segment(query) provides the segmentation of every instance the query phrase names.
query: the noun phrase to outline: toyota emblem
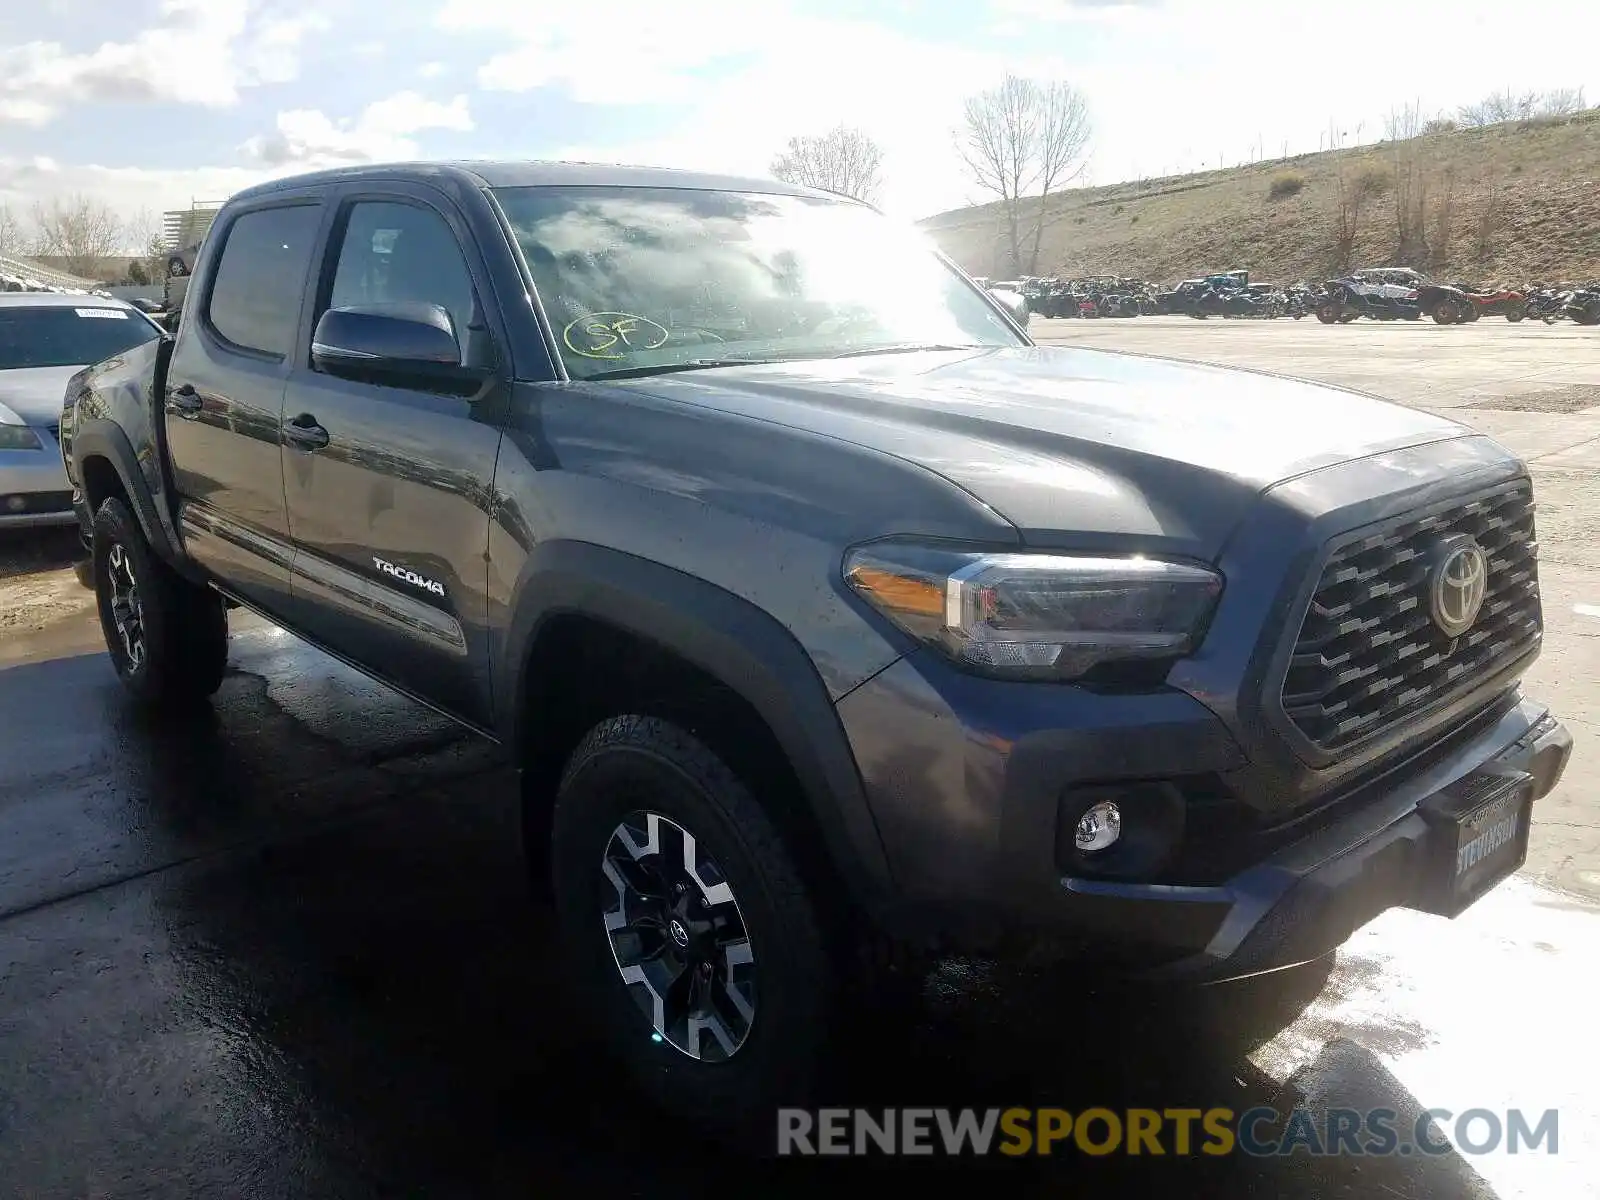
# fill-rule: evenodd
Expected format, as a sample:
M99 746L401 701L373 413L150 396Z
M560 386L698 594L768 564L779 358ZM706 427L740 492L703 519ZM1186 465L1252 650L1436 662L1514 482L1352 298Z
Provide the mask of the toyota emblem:
M1481 547L1471 537L1464 536L1441 543L1430 579L1430 603L1432 619L1444 634L1451 638L1458 637L1470 629L1476 620L1486 596L1488 576L1488 561Z

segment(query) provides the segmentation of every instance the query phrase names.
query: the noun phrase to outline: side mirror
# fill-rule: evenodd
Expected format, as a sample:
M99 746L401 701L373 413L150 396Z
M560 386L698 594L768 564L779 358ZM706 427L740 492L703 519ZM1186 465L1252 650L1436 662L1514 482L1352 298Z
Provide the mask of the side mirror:
M344 378L392 386L457 392L474 390L491 376L489 370L465 366L451 317L442 306L424 303L394 303L331 308L319 319L312 339L311 362L316 371Z

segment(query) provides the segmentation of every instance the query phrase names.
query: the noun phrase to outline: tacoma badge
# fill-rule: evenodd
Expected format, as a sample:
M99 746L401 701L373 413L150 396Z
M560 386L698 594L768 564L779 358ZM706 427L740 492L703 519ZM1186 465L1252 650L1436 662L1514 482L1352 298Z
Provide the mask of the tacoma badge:
M401 567L378 556L373 556L373 562L380 571L412 585L423 589L440 597L444 597L446 593L443 585L435 580L426 578L407 568Z

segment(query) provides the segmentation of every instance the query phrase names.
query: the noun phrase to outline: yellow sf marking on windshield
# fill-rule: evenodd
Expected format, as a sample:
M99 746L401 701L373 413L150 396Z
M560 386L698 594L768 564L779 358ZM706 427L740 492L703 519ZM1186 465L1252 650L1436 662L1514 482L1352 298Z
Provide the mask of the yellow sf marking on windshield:
M648 350L658 348L668 340L668 330L658 323L634 314L615 312L590 313L573 321L563 330L563 343L574 353L584 357L603 359L621 359L626 355L616 347L620 346L628 350Z

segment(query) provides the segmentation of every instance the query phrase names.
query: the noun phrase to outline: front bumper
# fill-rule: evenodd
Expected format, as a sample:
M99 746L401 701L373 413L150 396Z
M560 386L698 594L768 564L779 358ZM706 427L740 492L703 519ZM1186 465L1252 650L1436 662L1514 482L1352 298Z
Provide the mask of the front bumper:
M1213 889L1179 889L1154 897L1130 889L1128 901L1159 907L1195 903L1219 908L1224 915L1207 944L1197 952L1158 967L1152 975L1205 981L1243 977L1310 961L1338 947L1363 925L1389 908L1427 908L1430 864L1444 846L1447 831L1424 816L1425 809L1466 778L1481 773L1529 776L1534 801L1551 792L1565 770L1573 745L1572 736L1541 705L1525 700L1437 768L1413 777L1378 799ZM1084 886L1063 879L1064 889Z
M38 450L0 450L0 529L71 525L77 522L71 503L72 487L66 476L59 451L47 434L38 434L45 448Z
M1423 904L1421 879L1446 834L1423 815L1442 795L1480 772L1525 773L1535 800L1556 785L1570 754L1572 738L1541 706L1511 691L1394 765L1277 829L1223 835L1176 873L1184 882L1127 882L1070 875L1062 869L1058 840L1067 789L1108 781L1213 779L1238 769L1245 756L1222 723L1193 697L1174 691L1135 696L1092 695L1067 687L997 683L961 675L924 653L902 660L843 699L839 707L891 865L900 899L877 916L891 932L956 950L993 951L1020 940L1037 953L1103 960L1137 972L1202 980L1240 977L1305 962L1334 949L1371 918L1390 908Z

